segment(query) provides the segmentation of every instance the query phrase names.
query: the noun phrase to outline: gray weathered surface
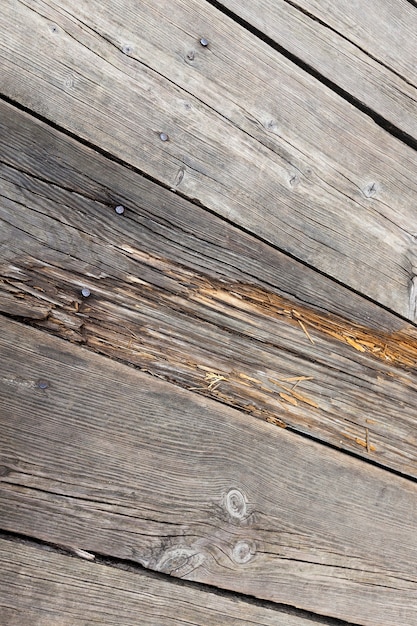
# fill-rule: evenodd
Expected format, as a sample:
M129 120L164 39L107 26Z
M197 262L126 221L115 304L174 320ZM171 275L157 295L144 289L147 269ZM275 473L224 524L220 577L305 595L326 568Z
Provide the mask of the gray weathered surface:
M415 426L417 347L414 329L389 313L243 233L218 218L82 146L9 106L0 105L0 190L0 220L3 245L0 251L0 312L29 319L40 328L136 366L277 424L287 425L412 476L417 476ZM124 216L115 215L114 207L122 201L126 208ZM81 297L81 288L87 284L93 294L88 300Z
M222 5L266 35L276 43L392 124L417 139L417 84L415 71L416 61L415 34L417 30L417 12L407 0L358 0L354 2L327 0L290 0L220 0Z
M329 623L326 619L301 617L283 609L264 608L238 598L229 598L207 591L182 585L176 585L145 572L135 571L125 571L104 565L75 558L32 546L0 539L0 623L4 626L77 626L97 624L112 626L179 626L183 624L190 626L247 626L255 624L269 626L318 626Z
M102 2L40 2L9 0L0 18L4 35L0 50L3 93L160 180L211 209L414 321L415 317L416 276L415 206L417 158L415 152L379 128L367 117L209 5L191 0L172 2L166 15L157 12L154 3L122 1L107 8ZM207 49L198 44L202 33L210 40ZM159 132L167 132L171 141L160 142Z
M3 528L78 549L134 560L152 569L287 604L369 626L412 624L417 620L417 587L416 484L224 406L193 394L28 327L3 319L0 338L1 500ZM45 390L36 385L39 378L49 383Z

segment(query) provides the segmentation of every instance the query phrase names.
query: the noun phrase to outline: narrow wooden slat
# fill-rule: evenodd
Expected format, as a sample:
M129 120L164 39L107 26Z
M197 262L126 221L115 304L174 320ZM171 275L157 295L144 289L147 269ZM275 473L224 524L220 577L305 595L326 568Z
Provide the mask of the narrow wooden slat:
M3 528L76 549L133 560L149 568L369 626L412 624L417 620L416 541L416 484L257 420L139 372L15 322L2 319L0 377L0 407L1 503Z
M255 624L269 626L310 626L330 623L325 619L302 617L289 610L261 607L237 597L229 598L188 586L175 584L145 572L123 570L97 563L88 562L28 545L0 539L0 622L6 626L76 626L98 624L125 626L136 626L141 623L150 626L171 626L175 625L216 626L227 624L234 626L247 626Z
M0 109L0 183L0 224L5 244L0 253L0 311L31 320L34 325L91 348L282 426L286 425L410 475L417 476L414 395L416 387L417 345L414 329L383 310L228 225L212 215L71 140L5 104ZM83 300L81 287L88 286L92 297ZM114 207L123 202L126 214L118 216Z
M416 241L414 235L416 181L412 174L417 165L415 152L376 126L373 121L209 5L192 0L173 2L165 14L152 2L125 1L108 5L101 2L40 2L9 0L0 21L5 36L1 46L2 92L57 123L119 157L247 229L412 320L416 317ZM209 42L209 47L198 44L202 34ZM160 141L160 132L166 133L170 141Z
M260 0L255 3L250 0L221 0L220 4L261 32L367 107L412 137L417 138L417 92L415 74L415 44L414 35L417 30L417 11L405 0L360 0L355 2L302 0L293 1L281 0Z

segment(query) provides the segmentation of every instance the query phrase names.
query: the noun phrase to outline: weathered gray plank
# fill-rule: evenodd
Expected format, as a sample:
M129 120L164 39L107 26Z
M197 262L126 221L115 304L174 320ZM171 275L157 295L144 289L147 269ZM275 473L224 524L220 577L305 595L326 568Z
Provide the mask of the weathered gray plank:
M283 430L139 372L15 322L2 319L0 377L0 407L1 503L3 528L86 551L135 560L149 568L370 626L413 624L417 619L417 587L416 484ZM39 377L49 385L38 385Z
M209 5L191 0L173 2L165 15L153 3L122 1L109 7L103 2L21 2L9 0L0 20L5 35L1 50L2 92L98 145L244 227L409 318L415 320L416 244L414 236L416 180L412 173L417 165L416 153L376 126L371 120ZM204 48L197 43L202 33L211 44ZM160 141L159 132L167 132L171 141Z
M189 625L216 626L227 624L241 626L257 624L268 626L310 626L330 623L325 619L303 617L282 608L277 609L261 607L237 597L229 598L188 586L175 584L144 571L125 571L97 563L88 562L41 548L0 539L0 623L6 626L73 626L90 625L94 623L123 626L143 624L147 626L169 626L185 624Z
M136 366L277 424L286 425L413 476L417 476L415 426L417 344L414 329L385 311L261 243L201 209L82 146L11 107L0 104L0 178L0 219L3 244L0 253L0 311L29 319L39 327ZM127 209L121 218L113 208L122 201ZM87 284L93 296L83 300L80 291ZM51 164L44 175L46 161Z
M260 31L332 82L401 130L417 139L417 94L415 70L416 59L415 34L417 30L417 11L405 0L359 0L355 2L300 0L294 1L280 0L220 0L222 5Z

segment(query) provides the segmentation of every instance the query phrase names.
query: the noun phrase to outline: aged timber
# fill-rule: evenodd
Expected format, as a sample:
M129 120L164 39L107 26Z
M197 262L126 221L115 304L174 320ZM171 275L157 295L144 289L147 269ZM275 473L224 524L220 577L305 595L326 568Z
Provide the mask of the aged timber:
M397 470L406 475L417 476L415 422L417 348L416 329L391 314L259 242L212 215L99 155L6 105L0 105L2 123L0 176L3 200L0 216L5 242L14 242L3 250L0 261L0 310L73 341L236 407L281 426L288 426ZM122 202L127 207L124 216L118 216L113 208ZM81 294L82 286L88 286L92 296L85 300Z
M417 11L416 0L258 0L174 0L167 2L124 0L4 0L0 14L0 552L0 626L148 625L407 626L417 624L417 438L416 433L417 379L417 87L415 74Z
M398 135L404 134L406 139L417 147L417 84L415 70L415 44L414 35L417 30L417 13L408 0L361 0L356 2L312 0L245 0L221 0L217 5L225 8L246 22L249 28L255 29L296 62L314 72L316 77L340 90L345 98L351 101Z
M137 168L274 245L414 321L416 317L417 247L414 228L417 160L416 152L380 128L367 116L210 5L196 0L174 2L168 16L163 18L153 2L124 1L120 12L100 1L9 0L0 17L4 37L0 49L0 61L3 67L2 91L7 96ZM211 44L205 48L198 43L203 34Z
M0 539L0 601L2 622L8 626L33 626L37 624L68 624L75 626L96 623L107 626L136 626L140 623L150 626L217 626L224 623L233 626L251 626L255 623L261 626L317 626L334 625L333 620L317 617L306 617L290 609L271 605L267 607L234 597L229 598L213 592L181 584L176 585L149 572L139 571L125 565L123 570L106 565L80 560L37 546L7 541ZM28 591L28 578L33 586Z
M86 551L132 560L155 570L367 625L412 624L417 620L417 583L415 576L417 537L415 530L417 484L391 474L279 428L135 370L18 323L2 321L0 382L10 393L0 395L3 528Z

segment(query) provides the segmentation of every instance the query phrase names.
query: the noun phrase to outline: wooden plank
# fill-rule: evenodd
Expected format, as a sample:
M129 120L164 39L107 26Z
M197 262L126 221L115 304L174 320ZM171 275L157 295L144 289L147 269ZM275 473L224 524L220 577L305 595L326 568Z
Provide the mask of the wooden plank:
M358 0L354 3L307 0L288 1L284 0L260 0L254 3L249 0L221 0L219 3L262 33L344 91L386 120L415 139L417 138L417 92L415 74L415 47L414 34L417 29L417 17L415 9L405 0Z
M126 566L127 571L99 563L93 563L31 545L0 539L0 591L1 623L10 626L76 626L96 623L108 625L131 626L141 623L147 626L199 625L204 626L216 626L227 623L233 626L248 626L254 624L269 626L307 626L332 623L325 619L304 617L281 607L274 608L263 607L237 597L229 597L188 585L176 584L147 572L130 569Z
M3 528L69 547L130 560L174 576L198 581L365 625L382 626L416 623L417 615L417 584L415 573L417 538L415 531L417 484L288 432L224 406L10 320L1 321L0 406L1 503Z
M164 378L279 425L285 425L409 475L416 476L415 403L417 351L416 331L393 315L239 231L227 223L86 148L7 105L0 105L0 177L2 193L0 220L5 243L0 253L0 311L31 320L32 324ZM113 209L122 202L126 213L120 217ZM87 285L92 296L84 300L80 291Z
M101 2L21 2L10 0L0 18L5 37L1 50L3 93L136 167L250 231L410 319L416 318L416 240L414 236L416 182L412 174L417 165L416 153L375 125L373 121L208 4L192 0L171 2L169 14L160 13L155 3L124 0L111 6ZM211 44L205 48L198 43L202 33ZM162 130L170 140L160 141Z

